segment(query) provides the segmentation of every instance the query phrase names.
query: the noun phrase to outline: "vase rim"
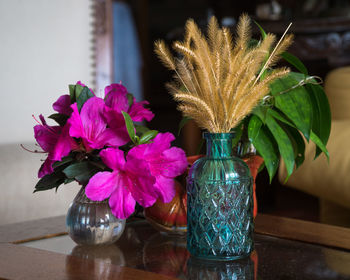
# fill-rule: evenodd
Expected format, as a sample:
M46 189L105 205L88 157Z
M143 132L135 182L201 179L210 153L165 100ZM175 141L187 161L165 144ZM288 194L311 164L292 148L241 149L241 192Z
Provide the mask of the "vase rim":
M235 132L219 133L203 132L203 138L206 139L231 139L235 137Z

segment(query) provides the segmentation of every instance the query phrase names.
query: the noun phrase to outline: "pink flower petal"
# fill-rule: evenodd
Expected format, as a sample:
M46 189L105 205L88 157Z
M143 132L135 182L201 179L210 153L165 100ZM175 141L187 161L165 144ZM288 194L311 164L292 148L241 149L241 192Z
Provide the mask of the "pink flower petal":
M77 105L76 103L75 103L71 105L72 111L71 117L69 118L67 122L68 122L70 126L69 131L70 136L78 138L83 137L85 136L84 127L82 122L80 116Z
M149 109L143 107L146 105L150 103L146 101L136 102L134 97L134 101L128 112L132 120L138 122L145 120L150 121L153 119L154 115Z
M34 126L34 136L37 142L40 146L45 152L49 152L53 150L54 148L62 128L58 126L48 126L45 121L44 117L40 114L40 118L43 124L44 125L38 125Z
M71 112L72 113L70 97L69 95L63 95L58 98L58 99L53 105L53 109L59 113L62 114L69 116L70 116Z
M127 90L123 85L119 84L110 84L112 85L106 87L105 90L105 104L109 107L118 112L125 111L126 113L129 107L129 104L127 96Z
M85 189L85 193L88 198L94 201L101 201L109 197L117 186L119 180L119 176L117 172L99 172L93 176L89 181Z
M126 144L125 135L118 135L113 131L107 130L107 124L106 120L104 116L105 106L103 99L96 97L92 97L86 101L81 110L80 115L76 103L71 106L73 112L71 116L68 121L70 128L69 132L72 137L82 138L84 145L87 150L104 148L104 146L109 145L116 146Z
M136 203L130 192L120 180L120 183L116 188L112 194L109 199L109 204L112 212L117 218L121 219L125 219L127 218L134 212Z
M103 116L104 104L103 99L96 97L92 97L86 101L81 110L80 115L81 121L83 125L84 129L85 137L90 140L94 141L98 136L100 134L106 129L106 122ZM100 142L95 148L101 148L104 146Z
M104 132L100 134L96 140L99 143L104 143L104 145L115 147L123 146L124 145L130 141L130 138L126 129L126 127L120 127L122 128L115 129L107 128Z
M104 163L110 168L114 170L124 170L125 166L125 163L124 152L118 149L114 148L109 148L102 150L99 155Z
M186 169L188 164L185 152L181 149L176 147L173 147L165 151L162 153L162 157L161 166L160 164L158 169L162 171L160 173L164 176L173 178L178 176L182 174Z
M53 172L53 168L52 166L54 162L53 160L49 159L49 157L48 157L41 166L38 173L38 177L41 178L48 174L51 174Z
M68 155L72 149L77 149L78 147L77 143L75 142L73 138L70 137L69 132L69 125L67 122L66 124L63 128L57 140L56 144L54 148L50 154L50 158L56 161L60 161L63 157Z
M130 157L127 157L127 160L125 168L128 176L128 182L127 186L132 195L137 202L141 205L145 207L150 207L156 202L158 195L157 191L154 187L155 179L150 173L150 171L147 162L142 160Z
M171 202L175 195L175 182L173 178L167 178L163 176L160 175L156 177L155 189L156 188L158 195L162 202L167 203Z

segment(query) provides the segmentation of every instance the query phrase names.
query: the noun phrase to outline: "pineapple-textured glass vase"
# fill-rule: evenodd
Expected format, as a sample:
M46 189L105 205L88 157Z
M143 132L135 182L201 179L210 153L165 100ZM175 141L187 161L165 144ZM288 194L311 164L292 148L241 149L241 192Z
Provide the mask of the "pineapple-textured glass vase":
M253 181L248 167L246 163L233 155L232 140L234 137L234 133L203 133L207 143L207 150L206 157L201 158L194 163L187 178L187 191L188 199L187 206L188 210L187 215L188 226L187 239L187 248L193 256L200 258L216 260L230 260L243 258L249 255L253 249L254 245L253 240L253 198L252 187Z

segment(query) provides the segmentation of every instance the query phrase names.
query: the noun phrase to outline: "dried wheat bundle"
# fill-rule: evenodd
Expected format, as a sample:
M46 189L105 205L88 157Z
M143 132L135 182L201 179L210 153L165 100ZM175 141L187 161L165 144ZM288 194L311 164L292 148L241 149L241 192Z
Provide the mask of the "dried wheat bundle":
M286 50L292 42L292 35L282 36L281 40L275 45L276 38L273 34L269 34L254 47L249 47L249 42L251 38L250 20L248 16L244 14L240 17L237 27L235 42L233 41L231 32L226 28L220 28L215 17L212 17L208 25L207 36L206 38L192 19L188 20L186 24L185 38L183 42L178 41L173 43L174 50L179 54L175 59L163 41L155 41L155 51L165 66L175 72L174 81L166 85L173 96L180 104L178 108L187 116L195 120L200 127L214 133L228 132L237 125L245 116L249 114L258 103L269 91L269 84L274 80L286 75L289 70L285 68L272 69L282 52Z

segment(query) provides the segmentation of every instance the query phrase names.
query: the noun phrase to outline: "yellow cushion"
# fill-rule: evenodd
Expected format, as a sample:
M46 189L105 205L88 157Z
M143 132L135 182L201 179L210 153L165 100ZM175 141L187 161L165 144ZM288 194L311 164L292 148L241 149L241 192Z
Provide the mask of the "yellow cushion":
M332 119L335 120L346 119L350 119L350 67L344 67L333 70L326 77L324 85L325 91L329 99L332 115Z
M350 209L350 150L349 146L350 140L350 120L340 120L332 122L332 129L329 141L327 146L330 156L329 165L324 155L322 155L313 161L315 148L313 144L308 144L305 153L305 162L299 169L295 171L286 184L287 185L315 196L321 198L325 199ZM279 178L282 183L286 175L284 164L282 163L279 170Z

